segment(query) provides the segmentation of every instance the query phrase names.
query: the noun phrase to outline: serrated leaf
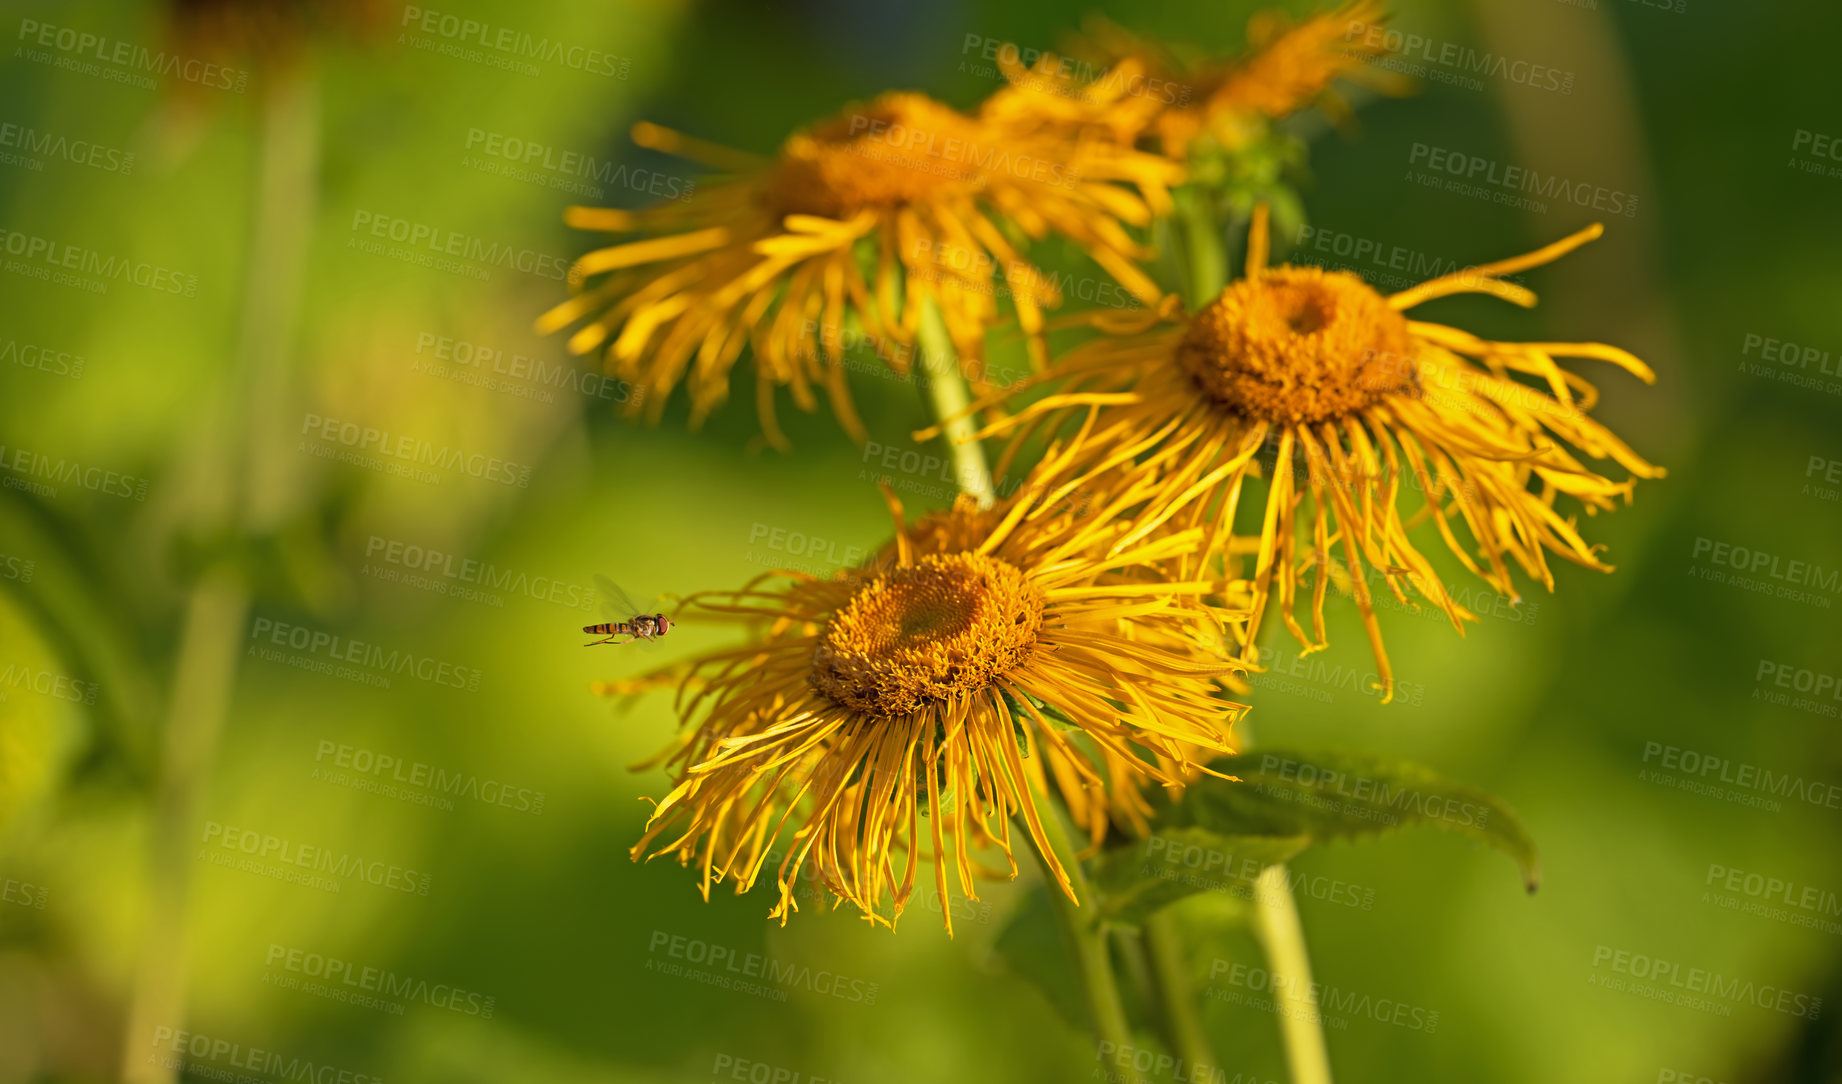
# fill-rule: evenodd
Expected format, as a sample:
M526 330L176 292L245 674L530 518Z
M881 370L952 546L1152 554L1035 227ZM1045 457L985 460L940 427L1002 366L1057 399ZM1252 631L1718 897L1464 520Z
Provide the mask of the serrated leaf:
M1291 859L1313 842L1308 835L1264 835L1226 834L1201 826L1162 827L1132 844L1104 852L1096 859L1089 879L1100 894L1100 914L1109 919L1134 925L1174 902L1202 892L1221 892L1237 900L1252 900L1254 883L1265 867Z
M1224 835L1305 836L1316 842L1372 837L1402 827L1425 825L1456 832L1510 855L1521 868L1526 887L1533 893L1539 882L1539 865L1534 842L1505 802L1481 790L1456 783L1419 764L1370 754L1322 750L1263 749L1217 760L1210 767L1239 778L1239 783L1210 777L1186 788L1182 800L1161 810L1156 825L1161 830L1180 826L1199 827Z

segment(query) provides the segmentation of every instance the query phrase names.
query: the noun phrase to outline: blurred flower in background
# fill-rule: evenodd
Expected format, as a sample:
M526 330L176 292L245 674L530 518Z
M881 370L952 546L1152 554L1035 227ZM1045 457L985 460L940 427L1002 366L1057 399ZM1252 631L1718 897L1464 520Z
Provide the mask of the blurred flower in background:
M752 344L758 414L770 444L786 445L774 412L777 389L787 388L801 409L812 410L821 389L852 439L867 439L850 396L844 341L864 337L895 372L906 373L917 336L938 319L970 378L982 380L985 334L998 320L998 298L1006 295L1038 365L1045 361L1042 311L1060 305L1059 287L1019 252L1025 242L1055 234L1073 241L1142 300L1155 300L1159 290L1132 262L1149 254L1125 226L1147 227L1181 172L1161 159L1004 109L1015 91L1006 89L970 115L913 93L889 93L792 135L773 159L764 161L646 123L633 129L636 142L728 171L735 176L702 185L681 202L637 212L577 207L567 212L570 225L644 237L592 252L575 262L571 281L605 277L537 321L543 334L588 319L568 340L574 354L604 349L609 371L644 390L628 409L659 417L674 386L689 385L693 426L728 397L734 362Z

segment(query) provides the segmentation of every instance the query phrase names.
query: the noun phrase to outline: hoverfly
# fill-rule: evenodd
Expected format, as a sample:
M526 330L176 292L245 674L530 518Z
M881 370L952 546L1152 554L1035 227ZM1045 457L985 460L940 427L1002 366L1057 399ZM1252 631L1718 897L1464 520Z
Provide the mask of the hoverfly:
M662 613L642 613L622 589L604 576L594 576L596 588L601 600L602 616L609 618L602 623L583 627L583 633L604 637L584 646L617 645L638 641L650 644L670 631L673 623Z

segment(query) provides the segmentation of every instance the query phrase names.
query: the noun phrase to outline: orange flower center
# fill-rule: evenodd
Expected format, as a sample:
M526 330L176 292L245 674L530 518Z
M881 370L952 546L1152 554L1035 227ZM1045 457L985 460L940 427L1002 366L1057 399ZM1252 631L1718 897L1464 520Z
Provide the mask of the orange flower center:
M1346 273L1284 265L1236 282L1193 316L1177 348L1177 359L1210 397L1243 416L1290 424L1311 424L1353 415L1390 393L1411 392L1416 386L1415 343L1404 318L1359 277Z
M920 94L895 93L794 135L784 144L767 189L768 209L777 216L797 213L844 219L866 209L878 209L932 200L944 187L977 183L976 156L978 125L969 118Z
M874 717L904 716L932 703L948 702L982 690L1027 659L1036 643L1044 605L1042 594L1015 566L983 555L966 552L930 555L867 581L829 622L815 652L812 685L840 706Z

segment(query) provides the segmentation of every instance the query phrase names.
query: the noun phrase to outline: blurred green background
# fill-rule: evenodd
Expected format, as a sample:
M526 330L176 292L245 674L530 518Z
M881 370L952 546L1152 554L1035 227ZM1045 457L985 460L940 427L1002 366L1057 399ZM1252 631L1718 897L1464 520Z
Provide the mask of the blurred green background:
M728 586L777 564L829 569L887 532L862 453L828 417L784 412L794 454L761 453L747 395L691 435L679 403L655 429L614 418L615 397L529 324L564 291L554 269L588 245L559 221L568 202L635 207L696 173L625 138L642 117L764 153L793 127L894 86L969 105L996 88L976 53L988 38L1052 49L1089 8L1041 3L583 4L442 0L426 10L581 47L522 71L490 65L395 5L361 39L323 35L289 75L258 75L242 93L167 74L141 85L39 36L45 25L155 49L168 40L157 3L11 3L0 81L0 482L0 1080L142 1078L191 1043L185 1078L359 1081L1066 1081L1104 1076L1089 1044L991 955L1019 886L995 884L946 939L924 903L892 934L810 904L785 929L767 924L768 892L700 901L686 872L626 858L662 777L627 771L671 733L669 696L617 712L589 690L726 636L688 628L652 652L582 649L591 577L611 574L637 596ZM1536 168L1637 198L1598 244L1526 278L1544 300L1533 313L1474 298L1438 302L1429 316L1495 337L1619 342L1655 365L1657 388L1586 362L1612 426L1672 474L1588 529L1619 567L1612 577L1562 567L1559 592L1485 618L1462 640L1440 621L1388 614L1402 702L1388 706L1315 670L1257 679L1253 719L1262 741L1395 751L1506 797L1543 846L1545 886L1526 898L1503 858L1434 833L1307 853L1298 869L1357 891L1300 900L1318 979L1337 989L1438 1012L1433 1031L1345 1016L1328 1034L1341 1081L1805 1081L1842 1079L1834 1019L1842 992L1840 809L1785 797L1767 805L1673 787L1708 758L1792 775L1816 788L1842 784L1836 700L1775 702L1777 673L1842 674L1835 589L1789 600L1710 579L1712 543L1839 567L1838 437L1842 187L1816 137L1842 136L1833 53L1842 11L1800 4L1403 2L1393 25L1426 41L1549 66L1573 77L1567 94L1500 77L1424 81L1412 96L1366 101L1345 130L1299 117L1312 157L1298 182L1324 258L1376 275L1399 249L1465 265L1520 252L1581 227L1595 212L1559 201L1531 210L1415 183L1416 144ZM1814 1020L1742 1003L1715 1014L1603 987L1608 948L1828 999ZM335 459L318 418L374 428L510 466L409 478ZM1174 1L1094 6L1128 27L1217 50L1237 47L1250 7ZM1205 1002L1227 1081L1284 1080L1273 1016L1217 998ZM507 264L424 267L366 249L369 224L390 217L504 246ZM1817 889L1826 930L1723 907L1716 865ZM763 996L674 974L700 945L829 974ZM363 859L366 872L295 883L237 866L238 845L261 838ZM573 195L557 169L510 175L484 147L493 135L589 156L621 170ZM411 981L394 1008L338 1002L306 990L322 959ZM210 719L211 689L228 688L220 736L183 784L160 780L174 716ZM865 375L856 391L874 439L896 445L924 416L911 386ZM1367 652L1345 601L1325 664L1366 671ZM17 247L77 246L75 279L47 278ZM899 479L911 509L939 504L941 478ZM249 569L247 609L212 586L226 567ZM1765 339L1816 348L1801 368L1765 355ZM182 668L188 636L235 666ZM98 291L82 264L137 268Z

